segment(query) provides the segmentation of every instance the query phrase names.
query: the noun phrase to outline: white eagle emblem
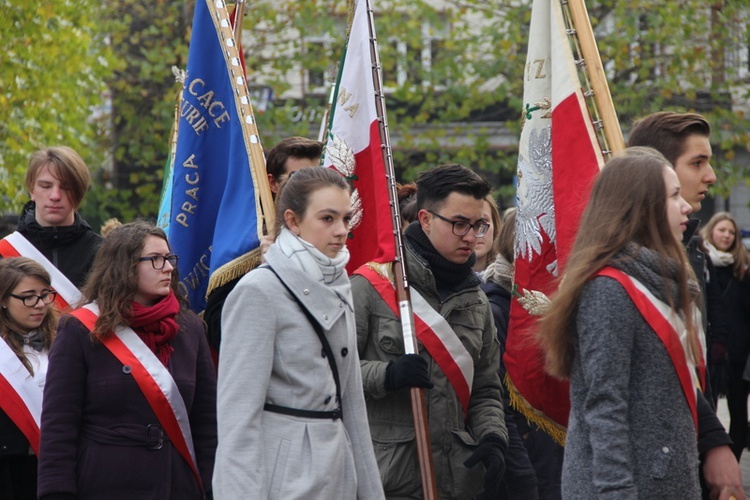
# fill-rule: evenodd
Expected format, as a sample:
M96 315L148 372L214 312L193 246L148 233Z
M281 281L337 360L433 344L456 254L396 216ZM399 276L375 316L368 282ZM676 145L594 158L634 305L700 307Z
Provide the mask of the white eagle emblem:
M353 183L355 177L356 162L354 153L344 140L331 132L331 137L326 146L325 154L326 162L330 162L337 171L343 175L352 188L350 200L352 208L352 217L349 228L350 232L357 228L360 224L362 220L363 214L362 202L358 190L354 188Z
M552 243L556 242L555 217L552 184L551 129L550 126L539 129L532 129L529 139L528 158L519 153L518 165L517 214L515 248L515 255L530 261L534 254L541 255L543 238L542 230L547 235ZM548 266L548 271L554 275L558 274L556 261Z

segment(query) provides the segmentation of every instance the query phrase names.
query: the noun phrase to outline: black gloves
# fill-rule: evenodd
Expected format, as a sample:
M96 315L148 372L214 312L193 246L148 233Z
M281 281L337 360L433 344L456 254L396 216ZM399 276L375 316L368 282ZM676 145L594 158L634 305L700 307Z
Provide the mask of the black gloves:
M402 356L394 362L392 361L387 365L385 375L385 389L388 391L395 391L405 387L418 387L431 389L435 385L429 380L428 367L427 361L418 354L407 354Z
M495 434L490 434L481 439L476 449L473 453L464 463L467 468L471 468L481 462L485 465L484 486L484 491L475 499L493 499L499 497L502 480L505 470L505 453L507 449L507 442Z

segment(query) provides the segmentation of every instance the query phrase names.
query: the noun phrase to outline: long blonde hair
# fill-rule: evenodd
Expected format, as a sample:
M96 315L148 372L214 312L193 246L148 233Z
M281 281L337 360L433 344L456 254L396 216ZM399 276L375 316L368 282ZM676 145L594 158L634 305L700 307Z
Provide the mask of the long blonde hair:
M666 187L664 179L664 168L672 168L663 155L650 148L634 147L626 150L609 161L597 178L580 224L563 279L548 311L541 320L538 337L546 353L546 370L558 378L569 378L575 351L573 336L573 329L578 300L585 284L619 252L632 242L652 250L661 257L665 292L668 288L667 272L670 260L677 263L678 304L673 303L672 293L667 293L672 308L686 312L690 310L691 299L687 282L693 275L682 246L670 229L666 211ZM686 326L690 333L690 350L695 362L700 354L697 332L691 314L685 314Z

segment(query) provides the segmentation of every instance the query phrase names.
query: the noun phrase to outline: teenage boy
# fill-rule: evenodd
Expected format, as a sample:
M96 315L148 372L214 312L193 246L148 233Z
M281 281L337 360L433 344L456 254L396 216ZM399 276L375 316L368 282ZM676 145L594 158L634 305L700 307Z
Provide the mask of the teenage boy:
M464 166L449 163L424 172L417 182L417 218L404 232L406 261L414 310L417 317L416 335L419 342L419 353L406 355L394 289L389 278L390 271L376 265L364 265L352 278L359 352L370 428L386 496L390 498L421 498L421 483L410 400L410 387L421 387L425 389L434 472L440 498L469 499L482 492L483 498L496 498L505 467L504 454L508 445L500 395L499 352L494 323L487 298L479 288L480 280L472 270L476 257L474 251L477 239L484 236L489 225L483 218L483 200L490 190L488 182Z

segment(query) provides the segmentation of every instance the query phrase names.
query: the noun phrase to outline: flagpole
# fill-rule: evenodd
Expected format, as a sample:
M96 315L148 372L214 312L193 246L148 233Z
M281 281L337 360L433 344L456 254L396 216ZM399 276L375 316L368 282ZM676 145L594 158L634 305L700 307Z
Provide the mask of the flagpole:
M329 121L332 107L336 91L336 86L335 81L331 86L327 106L322 119L319 131L318 138L319 141L324 141L328 135L329 127Z
M246 0L235 0L234 23L234 37L238 44L238 47L241 47L242 33L242 27L244 16L244 12Z
M374 23L374 14L370 0L364 0L367 12L372 68L372 75L376 99L376 109L379 126L382 154L388 182L388 189L394 233L396 252L394 266L395 284L399 306L405 354L417 354L418 350L412 309L402 233L394 166L390 142L382 80L381 66ZM423 388L411 387L410 394L423 494L425 500L432 500L438 498L433 465L425 398Z
M570 10L575 31L587 69L593 94L602 122L605 137L607 141L609 152L616 153L625 148L622 132L612 99L607 80L584 0L560 0L563 6L567 3Z

